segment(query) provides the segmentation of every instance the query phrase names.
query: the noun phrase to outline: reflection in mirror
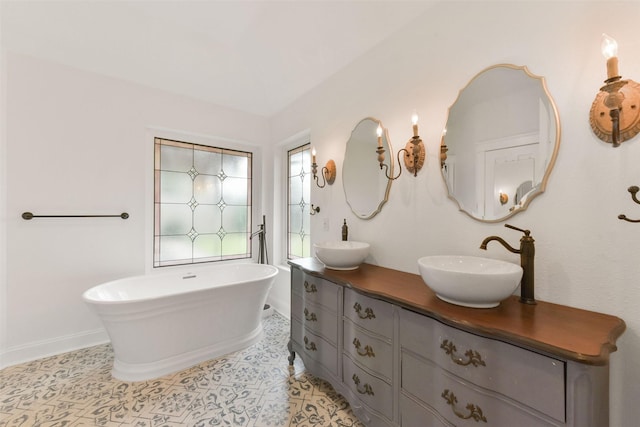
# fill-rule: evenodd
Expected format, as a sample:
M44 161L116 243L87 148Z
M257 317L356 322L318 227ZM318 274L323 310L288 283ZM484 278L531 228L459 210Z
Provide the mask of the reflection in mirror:
M378 162L376 149L378 144L377 129L379 125L382 129L382 146L388 152L392 152L388 137L388 133L379 120L372 118L365 118L356 125L346 145L342 176L346 200L354 214L361 219L370 219L378 213L387 200L392 181L387 179L377 166ZM390 173L393 174L393 159L387 160Z
M457 100L450 108L442 143L448 151L442 166L442 172L451 198L457 202L460 209L475 219L491 222L501 221L527 208L532 199L543 192L556 157L560 141L560 128L557 110L548 91L543 77L535 76L525 67L503 64L491 67L476 75L467 86L461 90Z

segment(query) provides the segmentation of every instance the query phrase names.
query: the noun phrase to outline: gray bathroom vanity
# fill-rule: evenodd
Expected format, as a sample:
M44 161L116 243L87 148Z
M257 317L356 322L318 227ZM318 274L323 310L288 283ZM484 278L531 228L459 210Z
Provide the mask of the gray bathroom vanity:
M417 275L367 264L350 271L329 270L312 257L288 262L291 266L291 316L290 363L298 355L309 372L330 382L350 403L355 414L367 426L401 426L405 427L442 426L550 426L603 427L609 425L609 354L616 350L616 341L625 329L625 322L617 317L540 301L535 305L520 304L514 295L493 309L472 309L440 301Z

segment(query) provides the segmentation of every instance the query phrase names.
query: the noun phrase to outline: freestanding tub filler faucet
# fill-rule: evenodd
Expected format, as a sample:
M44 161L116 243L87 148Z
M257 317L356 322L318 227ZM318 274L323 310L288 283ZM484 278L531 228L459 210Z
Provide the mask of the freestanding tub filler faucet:
M263 222L259 226L259 231L253 232L248 239L252 240L254 236L258 235L259 241L259 247L258 262L261 264L269 264L267 249L266 240L266 217L267 216L263 215Z
M491 241L495 240L502 244L509 252L520 254L521 262L521 266L523 270L523 276L521 282L521 293L520 302L527 304L536 304L534 296L534 265L535 249L534 240L530 235L530 230L524 230L505 223L505 227L523 232L524 234L520 241L520 249L516 249L509 245L505 240L498 236L490 236L484 239L479 249L486 250L487 244Z

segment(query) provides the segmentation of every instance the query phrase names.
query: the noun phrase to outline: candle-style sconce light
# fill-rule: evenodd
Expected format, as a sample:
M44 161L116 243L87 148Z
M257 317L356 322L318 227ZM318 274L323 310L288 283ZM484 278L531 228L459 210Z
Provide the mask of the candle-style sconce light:
M629 79L623 80L618 71L618 46L616 40L603 33L601 49L603 54L607 60L607 78L593 102L590 112L590 123L593 131L599 139L608 143L612 143L613 147L617 147L624 141L631 139L640 132L640 85L634 81Z
M388 173L389 169L388 165L384 163L385 158L384 153L385 151L382 145L382 129L379 124L377 131L378 145L376 150L381 171L384 167L386 177L390 180L394 180L400 177L402 170L400 159L400 154L404 151L404 162L406 169L416 177L419 170L423 167L426 156L426 150L423 142L418 134L418 117L415 111L412 116L413 134L412 138L408 141L405 147L397 152L399 171L397 176L391 177Z
M508 203L509 199L508 195L505 193L501 191L499 193L499 200L501 205L504 205Z
M312 174L317 186L320 188L324 188L327 184L331 185L334 183L336 176L336 167L335 163L331 158L321 170L322 173L323 181L322 185L319 184L319 179L317 173L318 166L316 162L316 151L314 147L312 150Z

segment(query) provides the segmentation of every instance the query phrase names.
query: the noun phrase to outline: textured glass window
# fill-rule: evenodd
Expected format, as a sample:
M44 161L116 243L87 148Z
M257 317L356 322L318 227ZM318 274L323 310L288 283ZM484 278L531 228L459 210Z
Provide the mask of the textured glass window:
M311 256L310 239L310 198L311 164L310 143L288 151L288 217L287 236L288 250L287 255L288 259L292 259Z
M154 204L155 214L154 237L154 267L252 257L249 239L251 227L251 183L252 153L155 138L155 187Z

